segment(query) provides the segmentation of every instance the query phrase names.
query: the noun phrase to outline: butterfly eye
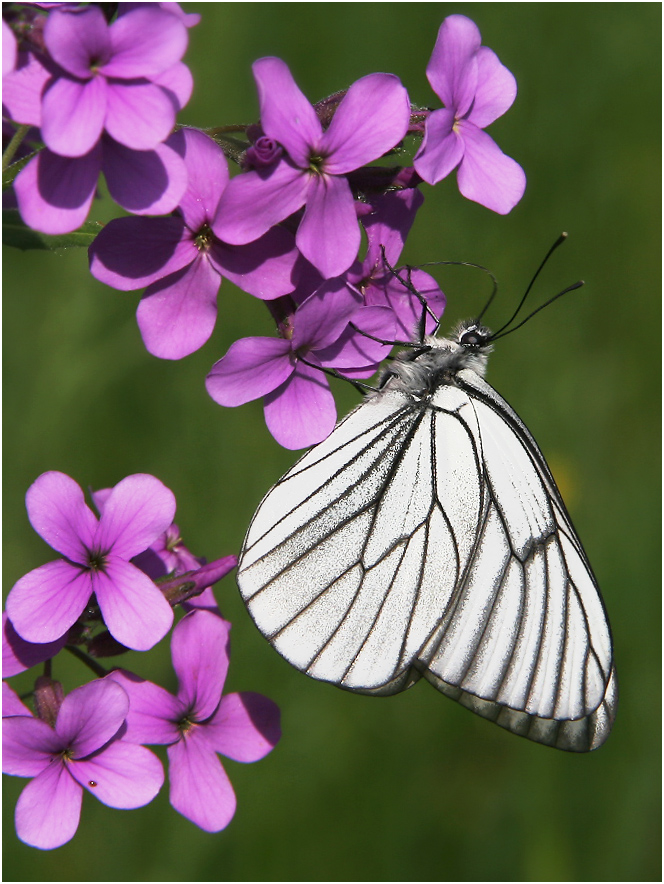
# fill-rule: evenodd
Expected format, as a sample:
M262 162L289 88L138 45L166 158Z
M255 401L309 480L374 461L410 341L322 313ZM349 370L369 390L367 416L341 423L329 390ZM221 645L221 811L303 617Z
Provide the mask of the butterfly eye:
M459 342L462 346L469 347L481 347L486 341L485 337L481 335L478 331L472 330L468 330L461 335Z

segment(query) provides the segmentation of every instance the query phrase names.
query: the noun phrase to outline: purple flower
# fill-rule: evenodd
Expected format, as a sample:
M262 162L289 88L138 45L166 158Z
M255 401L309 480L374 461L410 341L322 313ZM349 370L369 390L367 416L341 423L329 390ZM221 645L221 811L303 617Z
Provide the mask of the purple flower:
M324 130L314 109L297 86L286 64L278 58L267 57L254 62L253 69L259 94L261 123L265 136L279 143L289 155L280 159L269 174L267 170L245 172L233 179L222 198L213 230L225 242L240 244L254 240L274 225L305 206L304 215L299 225L296 239L299 250L326 278L338 276L348 268L357 255L360 239L353 196L346 174L378 158L397 145L407 133L410 111L408 95L396 76L378 73L367 75L351 85L336 111L328 128Z
M97 6L81 10L55 10L50 14L43 34L52 59L34 51L20 53L19 68L3 80L3 100L13 121L41 128L46 147L19 173L14 184L21 215L26 224L45 233L58 234L75 230L85 221L96 191L99 174L103 170L111 197L126 210L135 214L169 213L179 204L188 179L182 158L162 143L175 122L175 114L189 99L193 85L189 69L179 61L186 44L186 28L174 14L146 4L121 16L109 27Z
M290 449L298 449L317 443L329 435L336 421L336 408L323 367L358 377L369 377L390 348L354 331L347 323L357 318L365 332L375 328L379 334L385 329L384 308L363 308L361 298L347 287L342 278L324 284L302 302L282 326L282 338L253 337L240 339L232 344L225 356L215 363L206 380L207 393L220 405L237 406L257 398L265 397L264 410L267 427L279 444Z
M258 169L263 169L272 165L283 155L283 148L273 139L269 138L264 135L260 135L255 141L246 151L243 160L242 165L245 170Z
M293 290L292 273L298 254L292 234L281 228L274 228L254 242L242 246L228 245L212 235L211 224L229 176L226 160L221 150L212 139L196 129L183 129L171 136L167 143L183 157L188 174L188 185L176 214L166 218L122 218L109 221L90 247L90 270L96 278L118 289L130 290L148 286L138 308L137 319L147 350L160 358L179 359L201 347L212 334L217 314L217 295L223 275L256 298L271 299Z
M59 639L77 620L94 594L109 632L126 647L146 651L159 641L171 627L173 610L155 584L128 560L144 550L171 525L175 511L175 499L171 491L153 476L142 474L129 476L116 485L109 496L99 521L85 503L83 492L74 480L62 473L53 471L42 474L27 491L26 504L31 524L42 538L65 557L37 568L18 580L10 592L6 604L7 613L17 633L28 642L45 643Z
M371 198L373 211L361 219L368 238L367 254L362 264L353 265L345 276L362 294L366 305L389 307L391 326L371 333L388 341L391 330L398 340L408 342L413 340L421 319L423 308L422 302L398 280L384 262L395 268L416 213L423 201L423 195L416 189L410 188L384 194ZM447 300L432 276L415 267L406 274L401 270L399 275L408 280L426 302L437 319L441 318ZM432 333L437 325L435 318L427 312L425 322L425 332ZM361 314L354 322L360 328L364 330Z
M187 614L174 629L171 644L173 665L179 680L179 692L174 696L162 688L125 671L114 671L108 677L124 687L130 699L125 739L138 743L167 744L169 761L170 801L174 808L204 830L214 832L224 829L233 817L236 806L235 794L217 754L245 763L257 761L269 753L280 738L279 709L272 701L260 694L245 692L222 695L229 662L228 648L230 624L215 614L199 610Z
M522 197L526 182L524 171L514 160L502 153L491 137L482 130L509 109L515 98L517 89L515 78L500 62L493 51L481 45L481 35L476 25L464 15L452 15L443 20L427 70L429 82L446 107L431 112L426 121L423 142L414 160L415 171L428 183L435 184L458 166L457 180L462 195L500 214L507 214Z
M44 31L44 42L50 56L62 70L46 89L42 101L42 134L47 148L61 156L80 157L92 150L105 130L116 142L134 150L151 150L166 139L173 128L177 107L169 95L153 80L181 61L187 45L187 30L177 16L147 5L123 14L109 26L100 8L92 6L78 11L54 10L49 16Z
M107 679L86 684L72 691L62 702L53 729L44 721L21 713L16 704L9 704L10 717L3 717L2 770L6 774L33 778L21 793L16 807L15 822L18 837L27 844L43 849L53 849L69 841L77 831L84 787L107 806L125 809L141 807L153 799L163 784L164 775L160 761L146 748L121 740L129 705L127 694L119 685Z

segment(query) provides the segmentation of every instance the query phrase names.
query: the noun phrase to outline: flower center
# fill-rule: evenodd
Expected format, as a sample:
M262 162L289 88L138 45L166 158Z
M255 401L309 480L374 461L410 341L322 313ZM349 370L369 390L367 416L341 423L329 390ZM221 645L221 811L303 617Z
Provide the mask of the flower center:
M312 174L319 175L324 174L324 165L326 158L325 156L318 154L310 154L308 164L308 169Z
M214 236L213 232L207 224L204 224L200 229L194 238L194 242L199 252L203 252L208 250L213 242Z
M98 572L99 571L103 571L106 563L106 554L103 552L94 550L90 550L88 553L88 568L92 571Z
M177 727L179 731L182 736L186 735L190 731L191 731L196 724L196 722L191 718L189 714L186 714L176 722Z

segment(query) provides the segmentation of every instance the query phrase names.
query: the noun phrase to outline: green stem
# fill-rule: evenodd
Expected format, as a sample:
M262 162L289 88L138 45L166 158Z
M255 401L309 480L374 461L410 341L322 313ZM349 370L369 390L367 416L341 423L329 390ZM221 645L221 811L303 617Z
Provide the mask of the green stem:
M21 125L16 131L5 151L3 155L2 166L2 171L4 172L11 162L18 148L27 134L30 128L30 125Z
M109 672L79 648L75 646L66 645L66 650L79 659L99 677L105 677Z

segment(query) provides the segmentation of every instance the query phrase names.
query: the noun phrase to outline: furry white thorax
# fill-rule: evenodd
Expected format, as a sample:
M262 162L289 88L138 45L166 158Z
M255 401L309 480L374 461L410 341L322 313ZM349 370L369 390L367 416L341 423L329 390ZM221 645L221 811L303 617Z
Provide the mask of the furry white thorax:
M380 387L399 390L417 396L432 394L441 384L454 384L454 375L463 369L470 369L483 378L487 369L488 356L492 349L490 330L482 326L475 320L467 320L460 323L449 337L439 338L432 336L426 336L421 350L416 349L401 351L385 371L381 379Z

